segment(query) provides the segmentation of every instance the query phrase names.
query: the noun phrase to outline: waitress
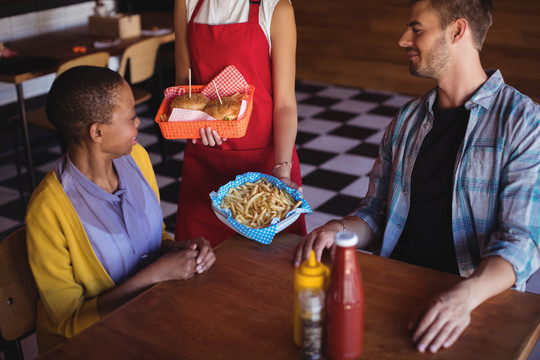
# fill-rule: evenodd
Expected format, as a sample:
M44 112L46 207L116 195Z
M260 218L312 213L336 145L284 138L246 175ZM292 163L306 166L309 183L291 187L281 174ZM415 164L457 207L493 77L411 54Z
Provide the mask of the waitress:
M228 65L234 65L249 83L255 86L254 105L246 135L236 139L221 138L218 132L210 128L201 128L201 140L188 141L185 151L177 214L175 240L187 240L195 235L205 237L214 247L235 233L220 221L211 209L209 193L243 173L251 171L271 174L290 186L301 190L301 178L298 158L295 147L297 128L297 108L295 96L295 72L296 30L293 9L289 0L267 0L259 1L239 0L233 1L211 0L175 0L176 64L176 84L188 84L188 74L191 67L195 84L207 84ZM285 231L306 235L305 218L301 217Z

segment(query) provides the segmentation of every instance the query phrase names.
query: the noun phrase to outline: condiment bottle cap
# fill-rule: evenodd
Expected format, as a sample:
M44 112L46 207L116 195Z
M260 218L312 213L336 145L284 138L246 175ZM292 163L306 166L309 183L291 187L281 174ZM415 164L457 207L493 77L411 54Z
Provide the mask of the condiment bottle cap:
M355 246L358 242L358 238L356 234L351 232L346 231L344 232L338 232L336 235L336 245L342 247L351 247Z
M325 267L322 263L317 261L316 259L314 250L311 250L309 259L304 261L301 265L301 269L302 273L309 275L319 275L325 273Z

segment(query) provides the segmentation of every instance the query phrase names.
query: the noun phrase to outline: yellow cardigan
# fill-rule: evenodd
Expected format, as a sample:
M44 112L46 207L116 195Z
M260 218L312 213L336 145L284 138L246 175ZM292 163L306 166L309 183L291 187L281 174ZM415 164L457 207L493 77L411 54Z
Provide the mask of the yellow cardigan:
M40 295L38 306L36 330L39 350L41 353L88 327L99 320L97 309L97 297L115 286L95 254L78 215L53 171L49 172L33 193L29 203L26 216L28 255L30 264ZM150 159L142 146L135 144L131 154L144 176L159 198L159 191ZM163 224L162 244L164 240L172 240L166 232Z

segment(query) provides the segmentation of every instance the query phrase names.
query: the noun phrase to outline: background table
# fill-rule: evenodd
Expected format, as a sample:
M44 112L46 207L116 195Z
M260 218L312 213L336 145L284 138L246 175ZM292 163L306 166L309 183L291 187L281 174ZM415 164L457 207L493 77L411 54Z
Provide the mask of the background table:
M293 284L294 270L290 261L294 245L301 239L297 235L279 234L270 245L263 245L239 236L227 240L216 251L217 261L209 271L186 281L171 281L158 284L89 328L44 355L41 359L116 359L120 358L189 359L299 359L298 350L293 342ZM413 312L431 296L459 281L457 276L359 252L358 259L362 271L365 293L365 327L363 359L384 360L408 359L438 359L467 360L526 359L540 334L540 296L509 290L489 300L473 312L472 323L453 347L434 354L417 352L410 339L407 324Z
M22 83L35 78L54 73L60 64L84 54L73 52L73 46L84 46L87 50L86 54L102 51L107 51L113 56L120 55L128 46L148 37L143 35L124 39L114 46L99 48L94 48L94 42L103 38L90 35L87 25L83 25L9 42L9 48L18 52L17 57L6 60L11 63L19 58L23 59L30 64L29 60L38 59L38 64L31 64L26 71L18 65L15 72L5 71L2 67L4 60L0 60L0 82L13 83L16 87L18 109L22 124L25 152L31 189L36 186L36 180L31 151ZM151 29L155 27L173 29L173 17L171 13L145 12L141 14L141 29ZM174 41L175 36L173 30L169 33L157 36L162 44Z

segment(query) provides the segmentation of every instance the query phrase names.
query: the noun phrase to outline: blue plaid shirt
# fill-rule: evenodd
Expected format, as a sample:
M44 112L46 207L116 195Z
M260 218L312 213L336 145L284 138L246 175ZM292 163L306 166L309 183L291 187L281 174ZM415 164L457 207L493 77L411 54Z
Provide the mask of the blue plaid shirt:
M483 258L494 255L500 256L512 264L517 278L515 287L524 291L526 281L540 266L540 250L539 241L540 217L540 106L505 83L499 70L487 72L489 78L465 105L470 114L464 141L458 152L454 170L452 212L452 224L455 249L460 274L466 278L473 273ZM371 171L368 191L359 208L351 214L360 217L366 221L379 240L379 255L387 257L391 254L404 228L410 204L411 173L422 143L433 124L433 106L437 97L437 88L411 101L402 108L387 128L380 145L379 154Z

